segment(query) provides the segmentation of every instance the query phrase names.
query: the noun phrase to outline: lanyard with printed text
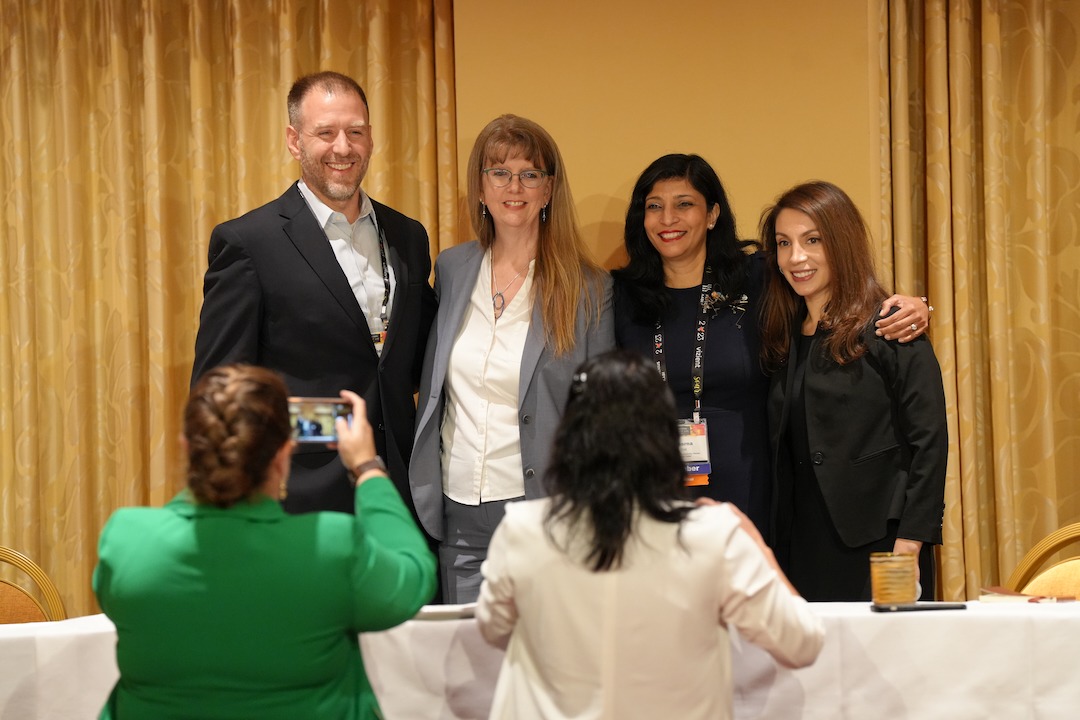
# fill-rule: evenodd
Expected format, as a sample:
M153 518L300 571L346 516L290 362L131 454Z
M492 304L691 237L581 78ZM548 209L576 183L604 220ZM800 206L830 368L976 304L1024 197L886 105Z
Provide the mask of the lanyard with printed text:
M694 400L693 417L695 423L700 422L701 399L703 394L703 374L707 320L706 302L710 295L712 290L711 274L710 269L706 267L699 300L697 320L695 330L695 344L691 369L692 388ZM654 338L654 356L657 368L666 382L667 379L666 364L664 352L664 337L662 321L657 320Z

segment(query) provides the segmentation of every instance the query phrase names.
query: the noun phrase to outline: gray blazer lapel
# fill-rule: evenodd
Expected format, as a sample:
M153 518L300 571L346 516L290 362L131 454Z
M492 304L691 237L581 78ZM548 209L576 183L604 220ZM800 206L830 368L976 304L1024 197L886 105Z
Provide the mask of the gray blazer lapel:
M431 390L441 395L448 368L449 357L457 334L460 328L478 278L484 252L475 241L463 252L459 263L444 262L441 267L437 262L436 281L439 291L439 304L435 322L437 335L436 354L433 361L431 376ZM424 427L436 410L435 403L430 403L425 409L424 417L419 420L418 427Z
M476 252L465 258L463 263L453 270L448 282L442 289L443 296L447 301L445 318L440 318L440 341L434 367L434 376L441 385L445 379L448 367L449 356L453 347L455 337L460 329L478 278L483 252ZM440 300L440 312L445 305Z
M533 380L541 356L546 346L544 328L540 303L534 301L532 316L523 351L519 384L519 410L521 409L528 390Z

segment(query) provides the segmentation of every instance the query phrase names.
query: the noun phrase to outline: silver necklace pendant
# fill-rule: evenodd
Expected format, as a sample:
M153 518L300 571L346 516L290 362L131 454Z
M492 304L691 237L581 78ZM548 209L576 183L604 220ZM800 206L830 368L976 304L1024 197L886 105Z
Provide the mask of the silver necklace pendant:
M495 320L500 318L507 304L504 294L522 274L528 266L519 271L515 275L501 291L497 287L497 280L494 273L494 264L492 264L492 285L495 289L492 299Z

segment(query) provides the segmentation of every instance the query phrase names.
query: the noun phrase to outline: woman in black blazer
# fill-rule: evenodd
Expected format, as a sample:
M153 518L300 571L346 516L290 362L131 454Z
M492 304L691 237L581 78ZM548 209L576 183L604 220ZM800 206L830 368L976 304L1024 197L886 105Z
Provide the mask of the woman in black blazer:
M774 455L773 545L781 565L801 594L809 600L850 601L870 599L869 553L882 551L919 553L922 598L934 599L931 545L940 543L948 443L946 414L940 369L926 336L905 344L876 336L873 323L882 300L888 295L874 276L867 226L850 198L838 186L813 181L790 189L762 216L761 237L771 266L762 313L762 362L772 375L769 402L770 433Z

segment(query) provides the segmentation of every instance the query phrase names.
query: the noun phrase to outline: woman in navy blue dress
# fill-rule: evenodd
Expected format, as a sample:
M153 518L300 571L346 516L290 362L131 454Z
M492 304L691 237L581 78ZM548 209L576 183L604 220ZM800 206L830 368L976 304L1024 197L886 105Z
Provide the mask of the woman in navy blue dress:
M647 167L635 184L626 216L624 242L630 262L613 273L616 342L619 346L637 350L656 362L675 395L677 410L687 432L704 425L708 463L700 462L701 442L688 471L696 484L690 488L694 496L732 502L768 537L771 494L770 446L766 402L770 380L760 366L759 311L764 278L764 259L756 242L738 239L735 220L722 183L713 168L698 155L671 154L659 158ZM893 295L881 307L899 306L899 310L881 322L878 329L887 337L908 341L924 333L929 319L928 305L918 298Z

